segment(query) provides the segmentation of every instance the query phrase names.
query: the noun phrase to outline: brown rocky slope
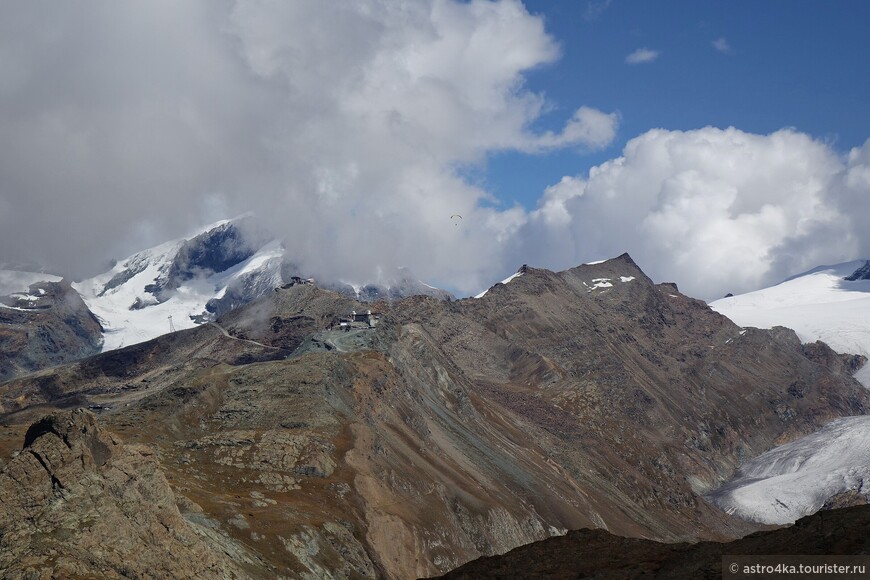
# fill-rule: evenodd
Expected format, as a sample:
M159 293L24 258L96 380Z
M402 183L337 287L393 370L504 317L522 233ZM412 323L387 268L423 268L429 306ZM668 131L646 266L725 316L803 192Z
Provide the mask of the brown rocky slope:
M99 420L126 440L148 444L158 456L174 492L198 504L220 538L257 554L261 576L411 578L442 573L479 556L494 554L571 529L598 527L620 535L668 541L733 538L754 529L707 504L701 495L731 475L742 460L816 429L833 417L865 413L870 396L849 374L855 361L818 344L807 348L788 329L744 330L668 285L654 285L627 256L558 273L529 268L507 285L496 285L483 298L446 302L423 297L365 306L343 296L303 284L278 291L209 325L0 384L0 412L10 427L0 430L0 454L28 423L54 407L101 406ZM342 315L371 308L382 316L374 329L330 330Z

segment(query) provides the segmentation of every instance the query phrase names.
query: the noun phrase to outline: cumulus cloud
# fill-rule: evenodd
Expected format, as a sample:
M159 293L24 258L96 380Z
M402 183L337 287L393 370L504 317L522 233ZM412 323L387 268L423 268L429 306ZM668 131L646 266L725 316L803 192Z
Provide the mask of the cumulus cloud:
M843 229L852 232L858 239L858 248L857 257L870 259L870 237L867 233L866 216L870 215L870 138L860 147L853 148L847 156L844 169L839 177L835 190L838 205L848 218Z
M732 51L730 44L725 37L720 37L712 41L712 46L718 51L724 54L730 54Z
M98 271L107 260L158 242L213 219L252 210L283 235L291 252L311 271L360 279L381 268L410 265L427 279L471 290L492 279L505 243L523 220L521 209L492 208L490 193L462 178L462 167L482 163L491 152L505 150L539 153L562 147L598 149L613 141L617 116L580 106L560 131L537 133L530 128L549 104L523 84L525 73L559 59L559 45L518 0L325 3L241 0L225 2L155 0L126 3L88 3L63 8L39 1L10 5L0 26L0 209L0 242L6 262L36 262L57 271L78 275ZM464 227L453 227L448 217L461 212Z
M661 52L657 50L653 50L645 47L636 50L626 56L625 61L628 64L640 64L653 62L660 56Z
M536 211L530 214L517 237L515 250L529 261L558 269L628 251L654 279L678 281L683 291L702 298L716 298L728 291L737 293L758 288L820 264L854 259L859 251L870 252L862 224L850 221L870 210L870 144L851 152L846 163L826 144L790 129L758 136L733 129L708 128L692 131L652 130L628 142L622 156L593 168L587 176L566 177L546 191Z
M591 149L600 149L606 147L614 140L619 121L618 113L607 114L593 108L583 106L575 112L560 134L548 132L537 137L526 149L532 151L558 148L576 144Z
M557 131L535 131L536 121L553 105L525 86L526 73L559 59L559 44L518 0L429 0L408 3L373 0L333 3L238 0L231 2L157 0L67 5L35 0L7 5L0 31L0 263L79 276L105 270L107 262L224 217L253 211L284 237L290 254L315 275L361 280L402 265L411 267L423 280L475 294L525 262L557 269L629 251L655 280L676 280L687 293L708 298L758 287L819 264L870 255L870 239L860 219L870 211L870 144L841 156L828 145L791 129L765 135L709 128L683 132L657 129L630 140L620 156L581 175L567 176L544 192L535 211L499 206L488 191L465 177L465 169L504 149L538 155L561 148L597 150L612 143L619 125L618 115L571 103L574 112ZM449 218L458 212L464 218L458 228Z

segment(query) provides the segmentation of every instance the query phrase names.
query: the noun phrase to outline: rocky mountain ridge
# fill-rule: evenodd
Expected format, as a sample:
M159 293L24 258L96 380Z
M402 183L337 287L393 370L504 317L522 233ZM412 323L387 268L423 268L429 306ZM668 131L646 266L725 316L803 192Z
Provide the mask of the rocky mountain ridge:
M283 286L306 281L281 243L265 232L254 218L248 216L214 224L187 238L171 241L135 254L117 263L108 272L71 285L52 275L0 270L0 346L5 357L0 363L0 381L25 373L147 340L178 330L192 328L221 316ZM338 281L319 281L321 285L363 302L392 301L412 295L427 295L447 300L454 298L450 293L421 283L408 269L399 269L385 281L354 286ZM53 298L59 306L52 309L48 307Z
M849 281L870 280L870 260L865 260L863 265L855 270L854 272L844 277L844 280Z
M870 356L870 280L864 279L863 274L867 267L867 260L856 260L839 264L820 266L809 271L789 278L776 285L751 292L710 302L710 307L742 325L764 328L783 326L794 329L803 342L823 341L839 352ZM870 366L865 366L855 374L859 381L870 388Z
M667 284L654 285L627 255L557 273L529 267L506 284L497 284L481 298L447 302L426 297L368 304L303 283L269 294L210 323L5 383L0 388L0 450L11 448L26 426L54 408L90 406L98 409L98 421L126 441L152 447L175 493L197 504L220 533L256 555L254 576L369 577L407 578L442 574L470 560L583 527L601 528L618 535L673 541L731 539L758 528L716 509L702 496L732 475L741 463L775 446L814 431L833 418L865 413L870 396L851 376L851 361L821 344L804 346L789 329L743 329ZM376 322L337 326L351 311L372 310Z

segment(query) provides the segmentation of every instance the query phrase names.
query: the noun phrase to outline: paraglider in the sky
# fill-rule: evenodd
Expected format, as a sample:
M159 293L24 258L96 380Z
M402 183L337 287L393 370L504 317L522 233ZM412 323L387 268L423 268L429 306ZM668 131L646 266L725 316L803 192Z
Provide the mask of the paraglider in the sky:
M461 215L457 214L453 214L450 218L452 222L453 222L455 226L458 226L461 219L462 220L463 219Z

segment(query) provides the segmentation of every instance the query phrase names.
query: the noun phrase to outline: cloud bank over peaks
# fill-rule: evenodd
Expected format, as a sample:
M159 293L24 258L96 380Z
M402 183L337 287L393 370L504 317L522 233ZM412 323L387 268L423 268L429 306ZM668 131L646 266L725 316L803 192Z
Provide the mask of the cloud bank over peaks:
M778 282L785 277L820 264L844 261L870 250L870 236L858 221L870 207L870 144L852 151L845 160L826 144L791 129L765 135L748 134L739 130L708 128L691 131L652 130L628 142L622 156L593 168L586 177L568 176L549 188L517 234L515 249L526 261L559 268L628 251L656 281L678 281L683 292L703 298L716 298L728 291L741 292Z
M558 59L559 49L540 21L516 1L462 3L437 0L423 3L348 3L327 9L315 3L239 3L234 9L231 28L252 71L282 91L289 104L278 123L274 141L285 159L285 182L292 185L277 196L264 196L256 213L281 218L275 229L288 233L288 247L298 247L308 269L361 280L376 266L411 265L424 278L469 291L488 281L500 262L501 246L516 226L518 210L488 209L478 206L490 194L460 177L460 167L483 162L490 151L511 150L534 153L565 147L596 149L608 145L615 137L618 117L581 106L560 131L535 134L529 128L546 106L543 97L525 89L523 74ZM448 218L456 212L464 216L459 229ZM276 212L274 207L291 207L288 213ZM300 190L300 176L308 176Z
M759 136L735 129L651 130L629 141L620 156L579 175L567 176L544 192L536 211L501 206L489 191L465 175L495 152L506 150L538 155L562 148L597 151L614 142L620 116L576 103L551 103L526 85L527 74L560 58L559 44L519 0L452 0L323 2L158 0L67 5L35 0L8 4L0 28L0 262L80 277L106 270L108 261L186 234L210 222L251 211L282 236L289 253L313 276L361 281L405 265L426 282L473 295L526 263L558 269L628 251L655 280L675 280L686 293L707 298L756 288L819 264L870 256L870 230L860 222L870 209L870 144L842 156L829 145L791 129ZM535 129L563 106L568 113L559 128ZM659 53L648 49L637 62L649 62Z
M0 206L3 210L0 244L10 261L38 261L50 269L76 275L96 273L108 260L175 237L213 219L252 211L285 236L287 246L310 270L362 280L375 269L409 265L423 278L472 292L500 274L503 248L525 218L519 209L480 207L491 194L463 178L463 168L483 163L491 152L509 150L539 154L559 148L600 149L613 141L619 117L576 103L561 104L575 110L560 130L539 133L531 127L553 104L525 86L525 74L560 58L559 45L518 0L387 2L372 0L333 3L238 0L227 2L157 0L57 8L40 2L11 4L0 26L0 68L5 80L0 96ZM455 228L448 216L463 214L463 225Z

